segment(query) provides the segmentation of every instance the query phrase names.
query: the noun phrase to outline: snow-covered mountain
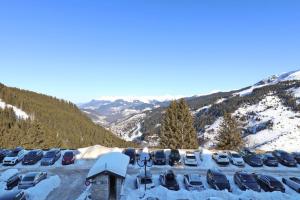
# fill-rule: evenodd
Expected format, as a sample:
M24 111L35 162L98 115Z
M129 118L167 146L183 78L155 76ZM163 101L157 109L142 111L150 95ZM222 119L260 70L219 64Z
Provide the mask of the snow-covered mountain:
M278 75L274 75L262 80L251 86L239 90L227 92L219 92L201 96L185 97L195 118L195 126L205 147L212 147L215 143L215 136L218 132L218 128L223 119L222 117L224 112L230 112L238 120L243 131L244 137L248 146L267 150L271 149L280 148L290 150L298 148L297 143L300 144L300 105L298 106L300 102L300 71L294 71ZM81 109L85 112L96 122L105 126L124 139L132 141L141 139L148 143L153 145L158 144L160 121L164 111L170 101L165 101L161 102L156 100L143 102L139 100L134 100L126 101L121 99L112 101L106 99L98 101L94 100L86 104L80 105Z

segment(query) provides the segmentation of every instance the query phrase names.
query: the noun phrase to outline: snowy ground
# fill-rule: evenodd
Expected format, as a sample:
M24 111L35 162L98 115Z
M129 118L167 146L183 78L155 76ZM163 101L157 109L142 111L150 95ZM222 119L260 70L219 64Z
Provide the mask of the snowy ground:
M255 168L248 166L241 168L231 165L224 167L218 166L211 158L212 151L204 149L201 161L200 157L200 153L195 153L199 163L197 167L189 167L182 165L172 167L167 165L163 166L152 166L151 169L156 186L154 189L147 192L147 197L157 197L162 200L169 199L188 199L192 200L197 199L208 199L208 197L217 197L221 199L226 199L257 200L264 199L262 200L300 199L300 194L298 194L286 186L286 193L267 193L265 192L259 193L248 191L243 193L233 182L233 176L235 172L240 170L259 173L268 174L278 178L296 176L300 177L300 165L296 168L289 168L281 165L275 168L267 167ZM13 174L17 172L23 174L34 171L46 171L49 177L33 188L26 191L30 200L84 200L89 193L88 189L85 185L85 179L90 169L98 157L109 152L121 152L120 148L107 148L98 145L91 147L79 149L75 165L65 166L61 166L61 159L53 166L43 167L38 164L33 166L24 166L19 164L14 167L8 167L0 166L0 193L4 192L5 180ZM221 192L210 189L206 182L206 171L211 168L219 168L222 172L226 174L231 184L233 190L232 194L225 191ZM140 199L139 197L143 196L144 191L135 189L134 183L136 176L142 169L136 164L128 167L122 199L129 200ZM180 184L181 190L177 192L170 191L160 186L159 181L159 175L167 169L173 169L177 177ZM190 192L185 189L183 183L183 175L189 173L197 173L202 176L202 180L205 186L206 190L201 192ZM182 160L186 150L181 150ZM170 151L165 149L167 156Z

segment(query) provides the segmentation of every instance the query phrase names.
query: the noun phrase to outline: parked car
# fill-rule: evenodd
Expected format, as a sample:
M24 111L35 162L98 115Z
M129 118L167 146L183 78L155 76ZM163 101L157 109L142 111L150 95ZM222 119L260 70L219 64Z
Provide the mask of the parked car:
M128 156L129 156L130 160L130 164L134 165L135 163L136 157L136 153L135 149L131 148L126 148L128 149L124 149L123 153Z
M297 162L299 165L300 163L300 152L293 152L292 155Z
M33 165L35 164L43 158L43 151L41 150L33 150L31 151L25 155L23 161L22 159L22 164L25 165Z
M4 189L9 190L11 190L17 186L18 186L19 182L20 182L21 178L18 173L15 173L6 180L6 188Z
M207 182L210 186L211 187L216 190L228 190L230 192L232 191L230 185L230 184L227 178L224 174L219 171L211 169L210 168L207 172Z
M234 176L234 181L235 183L242 191L251 190L258 192L261 192L261 188L259 184L257 183L256 179L253 174L250 174L242 172L236 172Z
M278 167L278 162L277 158L272 155L273 154L268 153L263 156L263 161L264 165L271 167Z
M271 176L259 174L254 174L255 177L257 181L260 186L264 191L269 192L279 191L284 193L285 192L285 188L281 182L275 178Z
M282 150L275 150L273 153L274 156L278 159L279 163L285 166L290 167L297 167L297 163L293 156L290 154Z
M300 178L295 177L292 177L288 178L284 178L283 177L282 182L297 192L300 193Z
M229 165L229 159L226 153L224 152L216 152L218 153L213 153L212 156L212 158L217 164L222 165Z
M198 164L196 156L194 152L186 152L184 159L184 164L188 166L197 166Z
M19 181L18 189L27 189L31 187L33 187L43 180L47 178L47 173L45 172L30 172L23 176L20 182Z
M155 187L155 185L152 178L152 175L149 169L148 171L147 169L146 173L146 175L144 171L141 171L139 175L137 176L136 183L136 187L137 189L141 188L145 188L144 187L146 183L146 186L147 190L151 189Z
M55 163L61 156L61 150L59 149L51 149L51 150L47 152L44 156L41 161L41 165L43 166L47 166L55 164Z
M67 165L74 164L75 162L75 155L73 151L66 151L63 156L62 161L62 165Z
M0 193L0 199L3 200L25 200L27 199L25 194L24 191L19 190L15 190L13 191L5 192L1 195Z
M261 167L263 166L263 162L261 156L260 156L256 154L250 154L246 156L243 156L244 161L249 165L253 167Z
M179 150L175 149L172 149L169 156L169 165L170 165L172 166L176 164L180 164L181 160L181 156L180 155Z
M153 162L153 164L158 165L166 165L166 156L164 152L164 150L158 150L153 152L152 153L152 157L151 155Z
M180 189L179 186L178 182L177 181L176 176L172 170L167 170L167 171L160 175L159 179L162 186L165 187L170 190L178 191Z
M245 148L247 147L243 148L240 152L240 155L243 157L256 154L256 152L255 151L250 149L251 148Z
M245 166L245 163L241 155L236 152L232 151L230 151L228 152L228 156L230 163L231 163L236 166L242 167Z
M189 191L201 191L205 189L205 188L201 180L201 176L198 174L187 174L185 175L184 176L184 182L185 188Z
M3 165L15 165L21 161L24 157L26 153L26 152L22 147L18 147L15 149L6 156L3 160Z
M11 150L5 149L1 149L0 152L0 163L2 163L4 159L7 155L11 153Z

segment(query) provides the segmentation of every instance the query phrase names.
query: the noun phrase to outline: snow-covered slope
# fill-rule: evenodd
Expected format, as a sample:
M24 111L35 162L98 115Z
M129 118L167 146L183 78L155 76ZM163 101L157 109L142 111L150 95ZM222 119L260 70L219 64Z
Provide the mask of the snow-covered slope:
M9 104L7 104L0 99L0 109L4 109L5 107L12 108L14 111L16 115L19 119L25 119L25 120L29 118L29 115L27 113L20 109L16 107Z

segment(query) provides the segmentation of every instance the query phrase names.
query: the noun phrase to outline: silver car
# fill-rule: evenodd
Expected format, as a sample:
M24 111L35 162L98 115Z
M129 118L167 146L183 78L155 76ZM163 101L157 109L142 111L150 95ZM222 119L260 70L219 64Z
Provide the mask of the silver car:
M205 188L201 180L201 176L198 174L188 174L184 175L184 182L185 186L188 191L193 191L193 190L197 191L201 191L205 189Z
M284 178L283 177L282 182L287 185L294 190L299 193L300 193L300 178L294 177L290 177L292 178Z
M47 178L47 173L45 172L30 172L32 173L28 173L23 176L18 186L18 189L27 189L31 187L33 187L43 180Z

